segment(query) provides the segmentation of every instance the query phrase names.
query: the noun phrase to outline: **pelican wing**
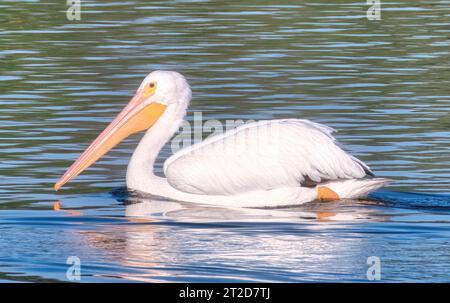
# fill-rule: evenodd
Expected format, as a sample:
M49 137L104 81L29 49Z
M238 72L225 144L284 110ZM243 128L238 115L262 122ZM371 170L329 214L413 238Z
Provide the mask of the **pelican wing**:
M369 168L361 161L342 150L336 143L332 135L333 129L323 125L306 120L291 119L256 122L244 125L220 135L210 137L202 142L181 150L166 160L163 168L168 181L174 188L191 194L228 195L242 193L257 190L268 190L281 187L310 186L330 180L362 178L368 174L372 174Z

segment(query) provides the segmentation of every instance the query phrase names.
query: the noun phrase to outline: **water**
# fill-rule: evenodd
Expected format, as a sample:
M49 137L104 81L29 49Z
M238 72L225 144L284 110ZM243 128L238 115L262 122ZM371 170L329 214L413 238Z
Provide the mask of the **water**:
M171 1L151 2L82 0L82 21L67 21L65 1L1 1L0 9L0 281L45 281L66 280L66 258L77 255L81 261L82 281L366 281L367 257L376 256L381 259L382 281L448 281L450 262L450 192L449 188L450 172L450 72L449 63L450 3L446 1L382 1L382 20L367 21L365 1L285 1L260 1L245 5L240 1ZM305 118L324 123L339 130L336 136L351 152L369 164L378 176L392 178L394 183L365 200L307 204L296 208L261 210L209 208L189 204L135 197L123 191L126 163L140 136L128 139L57 194L51 187L67 167L129 99L144 76L154 69L173 69L185 74L193 88L194 96L187 119L191 122L194 112L202 112L204 119L246 119ZM159 156L157 172L171 152L168 145Z

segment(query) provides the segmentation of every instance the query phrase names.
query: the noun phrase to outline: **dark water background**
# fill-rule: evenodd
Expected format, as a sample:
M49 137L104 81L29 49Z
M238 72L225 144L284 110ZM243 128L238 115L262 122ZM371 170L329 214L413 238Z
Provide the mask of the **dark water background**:
M381 21L367 21L365 1L254 1L249 4L239 1L82 1L81 21L67 21L65 1L0 1L0 281L43 281L66 280L67 256L78 256L81 261L82 281L366 281L367 257L376 256L381 259L382 281L449 281L450 263L450 114L450 1L382 1ZM336 136L352 153L369 164L378 176L392 178L394 183L363 201L343 201L327 204L311 203L295 208L272 210L233 210L131 197L124 190L126 164L140 136L131 137L56 195L51 187L68 166L129 99L144 76L154 69L175 69L187 77L193 89L194 96L187 119L191 120L194 112L202 112L204 119L248 119L305 118L324 123L339 130ZM167 146L159 157L158 172L171 152ZM52 210L55 202L59 203L61 211Z

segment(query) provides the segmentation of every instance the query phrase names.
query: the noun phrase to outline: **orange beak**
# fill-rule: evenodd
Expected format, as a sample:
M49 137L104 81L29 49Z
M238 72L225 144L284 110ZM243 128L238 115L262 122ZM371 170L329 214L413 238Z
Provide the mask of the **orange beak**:
M147 105L144 104L145 99L154 93L155 87L154 85L137 92L136 94L123 110L119 114L108 126L91 144L71 166L54 186L56 191L66 183L78 175L87 168L94 163L105 154L124 139L133 134L150 128L160 117L166 109L166 105L154 102Z

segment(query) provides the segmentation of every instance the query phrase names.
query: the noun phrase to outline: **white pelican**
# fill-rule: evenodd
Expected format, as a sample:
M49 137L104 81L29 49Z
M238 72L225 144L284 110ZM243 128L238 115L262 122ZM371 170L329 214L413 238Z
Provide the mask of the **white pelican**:
M122 140L134 133L147 130L132 156L127 169L126 182L128 188L136 191L180 201L224 205L250 207L268 207L300 204L316 200L331 200L361 197L386 184L389 180L381 178L372 178L373 174L366 164L342 150L336 143L332 135L333 129L323 125L306 120L294 119L271 120L246 124L183 149L168 158L163 165L166 178L156 176L153 171L154 162L160 150L180 127L191 99L191 89L185 78L181 74L171 71L154 71L143 80L135 95L128 104L111 123L92 143L72 165L55 185L56 190L90 166Z

